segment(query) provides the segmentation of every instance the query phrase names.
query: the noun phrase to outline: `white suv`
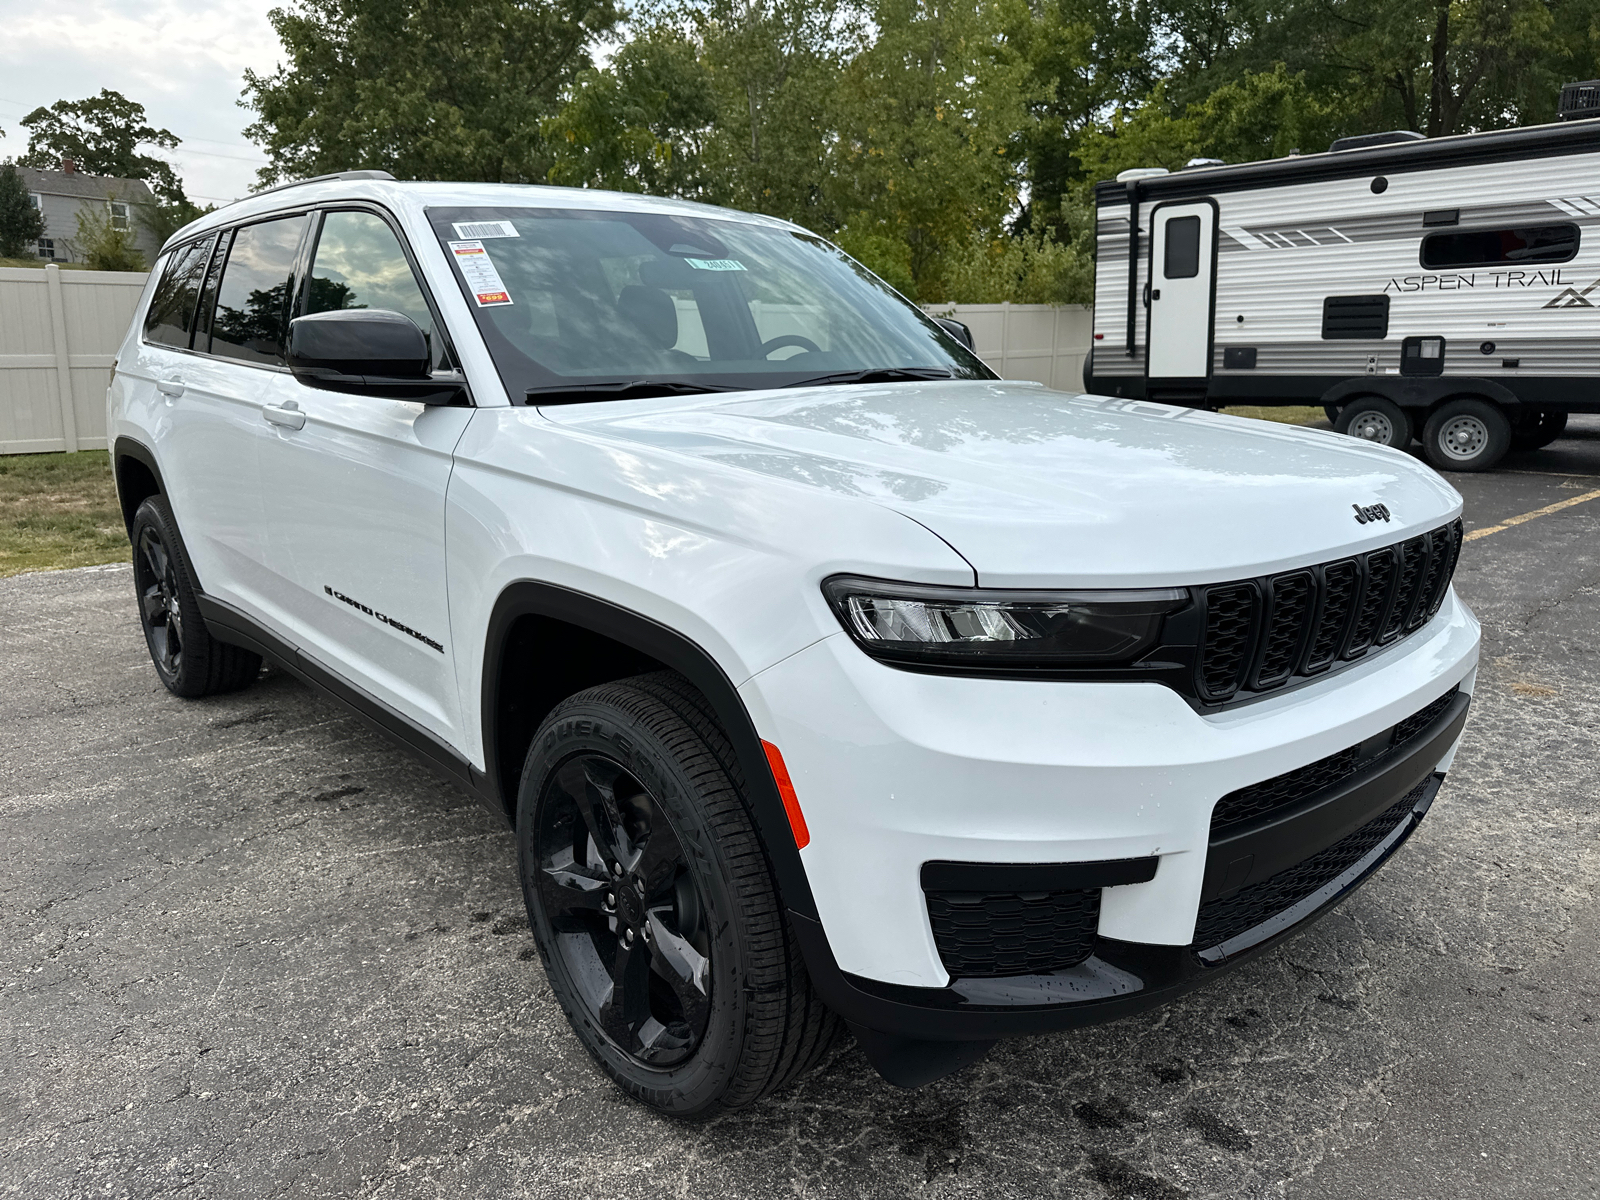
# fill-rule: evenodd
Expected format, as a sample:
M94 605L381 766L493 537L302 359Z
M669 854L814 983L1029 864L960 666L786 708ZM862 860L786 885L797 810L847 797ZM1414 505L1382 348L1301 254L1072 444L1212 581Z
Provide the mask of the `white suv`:
M108 422L145 630L160 679L180 697L245 687L266 659L346 702L457 781L515 827L527 910L551 984L587 1049L628 1093L675 1115L704 1114L750 1102L817 1062L843 1020L884 1077L910 1087L977 1059L996 1038L1104 1021L1165 1000L1268 948L1326 911L1370 875L1418 826L1455 752L1475 679L1479 626L1449 586L1461 542L1460 498L1440 477L1396 450L1164 405L1069 395L994 378L955 326L936 324L823 239L774 219L637 196L523 186L403 183L363 171L273 190L204 217L170 240L117 361Z

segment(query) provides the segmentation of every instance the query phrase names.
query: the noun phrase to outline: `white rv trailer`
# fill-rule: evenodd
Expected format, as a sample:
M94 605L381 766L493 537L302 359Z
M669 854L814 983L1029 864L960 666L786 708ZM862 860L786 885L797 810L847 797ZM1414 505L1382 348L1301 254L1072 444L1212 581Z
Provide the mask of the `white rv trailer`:
M1600 412L1600 119L1431 139L1400 133L1345 140L1327 153L1168 172L1136 170L1096 187L1098 250L1092 355L1085 372L1089 392L1211 407L1233 404L1319 404L1327 407L1339 430L1402 447L1418 436L1431 463L1442 469L1484 470L1511 448L1534 448L1555 439L1571 412Z

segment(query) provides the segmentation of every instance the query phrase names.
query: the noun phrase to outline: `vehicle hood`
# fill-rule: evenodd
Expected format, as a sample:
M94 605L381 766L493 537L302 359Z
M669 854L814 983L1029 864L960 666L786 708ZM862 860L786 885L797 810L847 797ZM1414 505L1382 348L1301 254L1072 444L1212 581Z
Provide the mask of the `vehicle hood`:
M979 583L989 586L1123 586L1219 582L1317 562L1394 542L1448 520L1460 511L1460 497L1442 478L1404 453L1319 431L1146 402L1064 394L1021 382L933 381L555 406L542 410L551 421L721 469L754 473L803 489L818 489L890 508L934 531L973 565ZM1358 521L1357 509L1383 504L1391 518Z

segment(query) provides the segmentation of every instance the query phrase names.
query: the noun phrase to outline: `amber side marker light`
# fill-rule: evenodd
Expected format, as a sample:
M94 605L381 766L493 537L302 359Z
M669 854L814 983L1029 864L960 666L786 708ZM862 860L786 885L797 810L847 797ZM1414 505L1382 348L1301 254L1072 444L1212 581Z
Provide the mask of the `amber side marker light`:
M809 844L810 836L796 793L780 751L774 744L763 740L762 745L783 804L797 848L803 849Z

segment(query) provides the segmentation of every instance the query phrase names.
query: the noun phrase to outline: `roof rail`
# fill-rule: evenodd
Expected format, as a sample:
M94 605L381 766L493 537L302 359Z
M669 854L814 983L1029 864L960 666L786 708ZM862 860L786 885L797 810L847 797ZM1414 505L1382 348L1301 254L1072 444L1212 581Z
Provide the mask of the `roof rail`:
M250 193L250 198L310 184L336 180L350 181L359 180L395 180L394 176L387 171L376 169L354 170L325 174L310 178L281 184Z

